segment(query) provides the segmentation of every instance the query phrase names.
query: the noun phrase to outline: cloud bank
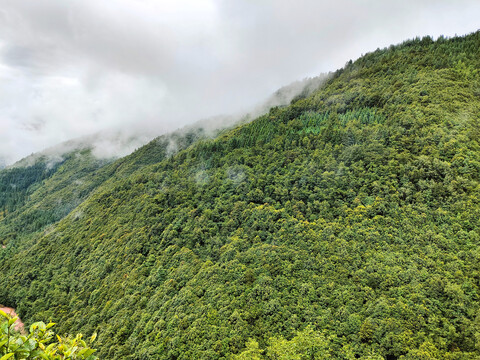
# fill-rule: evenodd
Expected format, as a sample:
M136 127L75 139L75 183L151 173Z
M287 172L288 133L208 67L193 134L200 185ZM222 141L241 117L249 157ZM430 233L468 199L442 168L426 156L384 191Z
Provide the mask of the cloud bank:
M345 62L373 50L417 36L461 35L477 30L480 7L479 1L416 0L396 1L363 0L313 1L259 0L118 0L111 2L92 0L0 0L0 162L10 163L31 153L76 137L113 129L129 134L139 133L154 136L216 114L238 112L251 107L285 84L342 67Z

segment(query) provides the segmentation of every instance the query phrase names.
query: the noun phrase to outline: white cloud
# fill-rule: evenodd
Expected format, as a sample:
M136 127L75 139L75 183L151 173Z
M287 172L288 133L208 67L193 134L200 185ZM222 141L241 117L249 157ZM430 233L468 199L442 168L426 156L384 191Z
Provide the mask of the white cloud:
M62 141L112 127L128 133L143 130L152 135L216 114L237 111L260 101L276 89L292 81L339 68L347 61L369 51L416 36L465 34L477 30L480 7L479 1L416 0L396 1L364 0L312 1L260 0L118 0L111 2L92 0L0 0L0 156L9 162Z

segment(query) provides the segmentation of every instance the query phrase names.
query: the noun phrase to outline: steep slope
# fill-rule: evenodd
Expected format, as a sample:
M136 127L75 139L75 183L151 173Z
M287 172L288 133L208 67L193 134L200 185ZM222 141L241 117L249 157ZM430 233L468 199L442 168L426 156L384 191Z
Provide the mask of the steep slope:
M0 166L0 235L0 245L10 244L11 250L21 245L30 246L23 238L59 221L86 198L100 183L113 176L125 176L140 166L156 163L187 147L193 142L201 138L212 137L237 123L248 122L251 118L265 113L273 106L285 106L296 96L310 94L326 80L329 75L325 74L314 78L308 78L293 83L281 88L247 114L232 116L221 116L201 120L194 124L156 138L134 154L116 162L111 166L97 172L103 166L113 162L122 154L132 152L134 146L145 143L145 135L127 136L118 131L104 132L79 138L54 146L42 152L33 154L6 168Z
M49 318L62 324L59 333L73 329L89 333L99 331L99 355L106 359L224 359L240 353L239 358L293 358L296 351L320 358L356 358L417 359L473 359L479 356L480 225L480 114L480 32L460 39L418 39L372 53L346 65L319 90L283 108L275 108L255 121L221 133L216 139L194 139L175 155L156 158L148 146L114 164L129 171L109 177L90 197L67 216L52 231L1 263L0 302L17 308L24 321Z
M100 160L91 155L90 149L74 150L56 157L42 156L35 159L30 163L21 162L13 167L0 170L0 205L3 211L0 221L1 244L9 249L0 253L0 257L7 252L9 253L25 242L24 238L32 235L61 219L82 202L95 187L102 181L101 177L96 176L99 169L112 161L110 160Z
M0 240L0 261L31 247L39 237L53 230L56 224L86 199L104 182L126 177L140 167L158 162L189 145L200 138L205 137L203 129L196 127L164 135L152 141L133 154L119 160L112 158L98 158L95 154L95 148L81 139L65 143L41 153L32 155L7 168L0 171Z

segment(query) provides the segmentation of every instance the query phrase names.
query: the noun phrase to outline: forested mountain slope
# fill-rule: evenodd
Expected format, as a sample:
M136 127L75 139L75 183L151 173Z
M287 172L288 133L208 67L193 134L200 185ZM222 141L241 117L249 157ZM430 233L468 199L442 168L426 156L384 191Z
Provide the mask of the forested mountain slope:
M449 39L417 39L368 54L340 70L317 91L242 126L221 133L216 139L194 138L174 155L153 156L155 142L110 166L116 166L109 177L50 232L31 241L28 249L12 253L0 263L0 303L17 308L25 322L48 318L60 324L58 331L98 332L98 355L105 359L296 359L304 358L363 359L474 359L480 356L479 288L480 284L480 146L480 32L468 36Z
M284 106L297 96L304 96L310 94L326 80L327 74L298 81L281 88L246 114L233 116L220 116L202 120L173 132L158 137L134 153L115 162L118 156L114 154L128 152L134 144L142 143L145 136L131 136L126 138L119 132L101 133L68 141L31 155L6 168L0 167L0 246L9 246L9 250L0 253L0 257L18 251L19 247L31 245L25 238L38 237L38 232L57 222L67 215L104 181L113 177L125 177L139 167L159 162L166 157L186 148L197 140L214 136L237 123L247 123L252 117L265 113L273 106ZM107 154L103 154L104 150L97 150L99 146L108 148ZM113 163L111 166L104 166Z
M61 219L84 200L92 189L102 181L101 177L96 176L98 170L111 161L105 160L99 160L92 156L89 149L71 151L56 157L41 156L29 165L21 164L0 171L0 207L1 211L0 222L0 241L7 249L3 252L9 252L25 243L24 238L36 233L51 224Z
M52 230L52 226L62 219L81 203L101 184L106 181L112 181L117 177L124 178L140 167L157 162L188 146L196 140L206 137L205 132L201 127L192 127L161 136L144 146L133 154L118 160L114 158L98 158L93 147L80 143L67 146L62 143L58 148L71 147L65 152L51 150L30 156L5 169L0 170L0 239L0 243L6 250L0 251L0 259L17 252L23 248L28 248L43 231L47 232Z

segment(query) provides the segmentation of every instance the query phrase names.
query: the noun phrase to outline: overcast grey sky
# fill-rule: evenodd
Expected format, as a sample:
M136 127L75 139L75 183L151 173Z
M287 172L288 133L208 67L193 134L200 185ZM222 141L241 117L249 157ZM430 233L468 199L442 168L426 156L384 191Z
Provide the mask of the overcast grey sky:
M112 128L122 129L126 134L146 129L151 136L212 115L241 111L261 101L278 88L295 80L334 70L367 52L417 36L462 35L480 29L480 0L295 0L111 0L0 0L0 158L10 163L24 156L69 139Z

